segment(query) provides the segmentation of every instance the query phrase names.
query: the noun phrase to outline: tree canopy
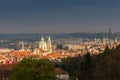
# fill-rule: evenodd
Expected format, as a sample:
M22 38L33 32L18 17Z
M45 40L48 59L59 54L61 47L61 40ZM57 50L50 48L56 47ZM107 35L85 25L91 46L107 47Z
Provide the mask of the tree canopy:
M44 59L36 60L38 59L33 59L27 58L29 59L23 59L19 64L15 64L13 68L13 74L11 80L55 80L56 79L55 76L55 68L52 62L51 63L48 59Z
M82 57L79 56L71 58L63 59L62 65L65 65L61 67L64 67L62 68L69 72L72 76L77 77L78 80L120 80L120 45L118 46L117 47L113 49L109 49L107 46L104 52L98 55L91 55L88 53L86 54ZM76 80L72 78L71 80Z

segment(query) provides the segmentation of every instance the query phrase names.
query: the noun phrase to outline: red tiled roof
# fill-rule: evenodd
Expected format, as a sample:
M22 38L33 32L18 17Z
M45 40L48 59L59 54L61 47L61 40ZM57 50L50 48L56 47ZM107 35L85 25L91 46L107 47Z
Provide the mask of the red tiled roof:
M12 66L14 65L8 64L3 64L1 65L0 66L0 71L7 70L8 71L12 71Z
M63 56L61 55L63 54L59 54L55 53L56 54L49 54L46 56L50 57L54 57L55 58Z
M60 68L56 68L55 71L56 74L70 74L64 70Z

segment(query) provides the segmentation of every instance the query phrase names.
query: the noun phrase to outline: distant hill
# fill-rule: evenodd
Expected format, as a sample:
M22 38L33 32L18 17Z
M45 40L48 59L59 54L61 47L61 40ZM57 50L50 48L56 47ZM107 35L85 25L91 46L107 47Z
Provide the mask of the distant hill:
M62 34L54 33L48 33L50 34L47 33L45 34L0 34L0 39L37 39L41 37L41 35L46 36L44 37L50 36L54 38L87 38L91 39L98 38L102 39L104 36L109 36L107 37L114 39L112 38L119 37L120 35L120 33L116 33L108 35L107 33L66 33Z

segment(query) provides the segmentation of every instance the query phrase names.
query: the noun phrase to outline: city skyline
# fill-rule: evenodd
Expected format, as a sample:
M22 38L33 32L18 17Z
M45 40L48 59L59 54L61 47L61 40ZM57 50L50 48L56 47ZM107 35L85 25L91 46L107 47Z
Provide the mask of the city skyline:
M113 32L119 32L120 29L119 24L120 26L119 20L120 22L120 9L119 11L120 5L119 6L120 1L118 0L1 0L0 3L0 33L60 33L87 32L108 32L108 29L111 28Z

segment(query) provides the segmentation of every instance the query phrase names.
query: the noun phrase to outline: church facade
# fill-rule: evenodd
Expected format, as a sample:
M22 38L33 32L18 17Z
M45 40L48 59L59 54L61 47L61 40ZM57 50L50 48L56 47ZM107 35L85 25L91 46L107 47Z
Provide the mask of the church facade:
M33 51L34 54L46 55L52 53L52 45L50 35L47 40L46 42L43 36L42 36L40 41L39 42L39 47L34 49L34 53Z

